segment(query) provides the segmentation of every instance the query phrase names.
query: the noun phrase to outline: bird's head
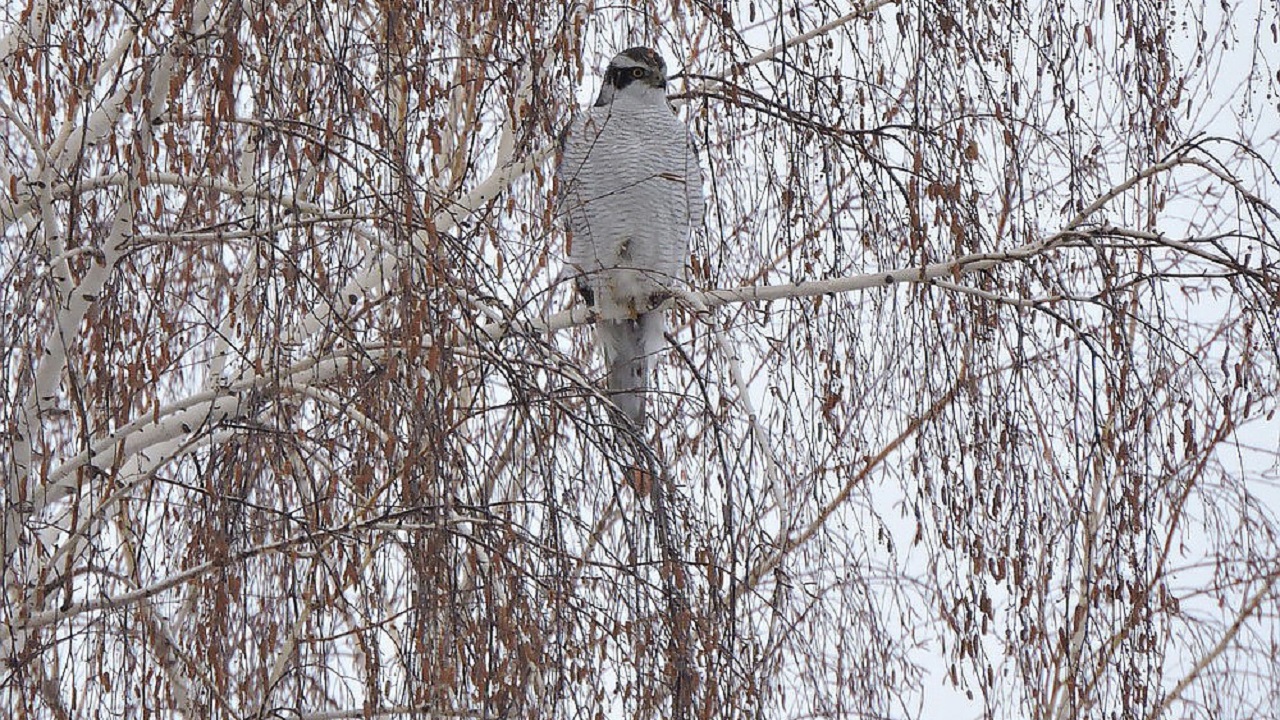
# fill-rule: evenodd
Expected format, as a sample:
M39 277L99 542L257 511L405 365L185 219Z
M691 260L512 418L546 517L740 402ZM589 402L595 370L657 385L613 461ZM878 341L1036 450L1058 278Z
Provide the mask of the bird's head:
M655 50L645 47L633 47L619 53L611 61L606 71L602 88L596 106L610 105L617 96L629 96L665 103L667 82L666 65L662 57Z

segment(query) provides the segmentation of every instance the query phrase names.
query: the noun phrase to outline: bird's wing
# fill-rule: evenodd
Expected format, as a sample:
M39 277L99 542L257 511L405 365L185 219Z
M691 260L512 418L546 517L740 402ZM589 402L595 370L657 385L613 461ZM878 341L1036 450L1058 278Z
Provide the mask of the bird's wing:
M703 190L703 178L701 165L695 143L691 133L686 133L685 174L686 183L685 189L691 233L702 226L705 214L705 198Z
M555 173L558 191L555 198L555 210L558 215L567 215L575 189L574 185L577 181L577 177L588 157L589 143L583 142L583 138L587 116L580 114L572 118L561 138L561 158Z
M598 152L592 154L600 137L602 117L593 109L573 120L565 136L561 161L557 168L557 176L559 191L556 203L556 213L562 217L569 235L567 253L570 263L580 270L590 271L600 250L591 244L600 240L592 236L588 202L592 200L587 183L598 181Z

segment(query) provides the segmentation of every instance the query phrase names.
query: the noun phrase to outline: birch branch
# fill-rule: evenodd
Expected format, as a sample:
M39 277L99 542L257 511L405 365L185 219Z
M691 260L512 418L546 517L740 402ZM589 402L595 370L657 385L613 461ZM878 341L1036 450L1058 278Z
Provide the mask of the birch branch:
M897 0L875 0L859 8L813 29L787 39L775 46L754 56L743 62L735 64L711 76L718 80L723 80L737 71L757 66L774 58L791 48L797 47L837 29L860 17L869 15L887 5L894 4ZM691 95L707 91L709 82L705 81L688 91Z
M838 278L780 285L744 286L737 288L681 293L710 310L725 305L783 300L844 293L904 283L931 284L943 277L953 278L1037 256L1074 238L1083 237L1089 234L1064 231L1046 240L1028 244L1003 253L974 253L948 261L933 263L920 267L910 267L875 273L868 273ZM479 333L490 341L498 341L513 329L525 332L545 333L594 322L595 318L588 307L580 305L557 313L546 319L515 319L481 325Z
M835 510L845 502L855 488L863 483L869 475L927 423L932 421L953 402L958 392L969 382L967 365L962 365L956 379L951 388L922 414L910 421L903 430L874 456L868 459L860 470L849 478L841 489L818 513L817 517L796 536L786 538L782 546L772 555L755 566L747 579L746 586L754 589L766 574L778 567L786 557L815 537Z
M495 199L513 183L551 156L555 149L547 147L512 164L498 167L484 180L459 200L451 201L431 222L437 234L451 232L467 217L486 204ZM334 317L342 315L350 310L363 298L381 294L382 279L392 275L398 260L393 253L380 253L379 257L357 277L348 282L322 310L309 317L298 334L304 337L314 335L330 324ZM420 231L411 238L416 250L426 251L429 236L427 231Z
M188 452L200 432L243 414L242 395L272 388L305 394L321 401L338 402L333 396L312 388L350 369L359 360L349 355L339 355L316 361L308 360L297 364L281 377L256 376L222 389L201 392L138 420L94 442L89 450L65 462L54 470L41 493L41 510L69 496L78 488L72 474L83 467L108 468L121 461L115 492L90 512L80 512L81 523L70 531L71 538L90 538L89 528L130 492L134 486L168 462ZM69 541L58 548L47 564L55 563L57 558L76 551L77 541ZM204 441L215 445L230 438L240 430L220 430ZM364 358L376 362L389 348L367 348ZM69 527L69 518L76 515L73 508L67 508L55 526ZM359 415L369 427L377 428L372 421Z
M8 639L13 631L27 632L88 613L129 607L196 579L207 573L243 562L252 558L309 543L317 543L321 551L328 543L369 528L375 528L385 531L407 527L417 530L438 529L451 525L477 522L477 518L451 513L434 524L399 525L387 526L388 516L381 514L374 516L375 511L381 512L381 508L372 506L359 509L360 514L340 525L308 530L279 540L236 551L192 567L161 579L149 585L114 595L68 604L59 609L29 614L19 614L10 625L0 625L0 640ZM414 509L401 515L418 512Z
M148 185L158 185L189 189L207 189L236 197L259 199L318 218L338 221L349 220L354 216L343 213L334 213L319 205L294 198L275 194L269 190L258 187L252 182L244 183L239 185L205 176L188 176L167 172L147 172ZM136 181L136 172L121 171L76 182L59 184L51 189L51 197L58 200L70 198L74 195L101 189L126 186ZM15 219L35 210L37 201L32 198L12 206L10 212Z
M1189 673L1180 680L1170 692L1166 694L1159 705L1153 708L1148 714L1146 720L1154 720L1165 715L1174 701L1180 698L1187 688L1196 681L1208 666L1221 656L1239 633L1250 616L1257 612L1262 602L1272 593L1279 578L1280 573L1272 573L1258 592L1248 599L1230 626L1212 649L1199 659Z
M769 485L768 489L778 509L783 538L790 534L791 524L788 512L790 508L789 497L785 491L772 443L751 399L747 383L741 369L741 363L738 352L725 340L725 334L721 328L712 326L711 330L717 346L728 367L730 378L737 390L738 395L736 399L746 416L750 429L751 436L764 459L766 480Z
M275 387L290 387L327 382L365 360L376 361L387 350L383 348L363 348L358 358L354 351L298 362L279 376L253 375L225 387L200 392L157 410L94 441L88 450L78 454L55 468L49 475L50 497L64 498L69 490L68 481L72 473L87 466L104 469L113 467L118 460L134 455L145 449L198 431L239 415L243 396Z
M358 528L349 525L318 531L307 532L244 550L229 553L224 557L202 563L162 579L148 586L119 594L71 604L62 609L46 611L17 617L13 624L16 629L28 631L53 624L83 614L104 610L124 608L143 601L198 578L207 573L245 561L254 557L314 541L318 536L348 533ZM11 631L10 627L0 626L0 639L8 637Z
M49 338L37 366L33 386L22 410L22 432L14 444L15 466L6 483L7 497L13 500L24 497L26 504L6 503L2 555L7 560L16 549L24 523L23 516L41 512L48 502L37 492L32 461L36 436L42 434L45 414L56 406L59 386L67 365L69 351L89 308L98 296L123 253L124 246L132 231L133 207L127 196L118 207L112 229L102 246L103 257L93 264L79 283L72 287L72 270L66 253L62 253L63 260L54 270L60 308ZM51 200L46 197L45 228L57 233L58 227ZM15 564L7 563L6 576L17 568Z
M136 39L136 25L126 25L122 34L111 51L96 67L94 76L85 80L72 97L77 98L74 105L66 110L64 121L48 154L53 168L64 170L78 159L85 148L94 146L110 133L127 109L140 95L141 84L137 80L121 81L125 64L131 57L130 51ZM94 87L105 79L111 74L120 85L113 94L89 114L83 125L76 126L82 114L77 107L94 96ZM152 11L144 2L134 12L136 16L144 16Z
M9 58L16 54L20 47L45 43L49 15L48 0L38 0L31 4L31 10L27 16L25 24L14 24L13 30L0 39L0 66L7 70L9 65Z
M160 616L159 608L148 606L138 613L141 623L146 627L145 642L168 681L174 707L182 717L195 717L195 709L192 703L191 683L183 667L183 660L190 661L174 640L172 625ZM126 569L125 573L134 589L144 586L137 560L140 550L135 539L146 538L145 528L136 528L126 508L122 508L114 523L125 551L121 556Z

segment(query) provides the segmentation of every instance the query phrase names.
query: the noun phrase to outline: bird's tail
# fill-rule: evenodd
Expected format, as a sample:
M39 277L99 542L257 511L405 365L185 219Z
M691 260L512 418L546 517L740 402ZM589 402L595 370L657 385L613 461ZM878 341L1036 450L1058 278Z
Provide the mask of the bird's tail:
M612 320L603 320L597 323L608 373L607 384L612 399L638 429L644 428L646 415L644 393L649 384L653 354L660 346L664 320L662 312L649 312L636 319Z

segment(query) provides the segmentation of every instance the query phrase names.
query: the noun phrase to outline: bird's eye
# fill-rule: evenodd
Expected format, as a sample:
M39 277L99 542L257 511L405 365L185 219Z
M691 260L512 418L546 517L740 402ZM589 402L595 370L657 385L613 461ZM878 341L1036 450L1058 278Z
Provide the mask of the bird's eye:
M638 67L632 68L630 73L633 78L639 79L645 77L645 69Z

